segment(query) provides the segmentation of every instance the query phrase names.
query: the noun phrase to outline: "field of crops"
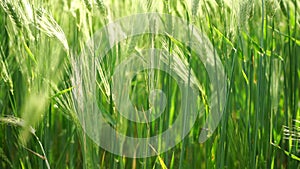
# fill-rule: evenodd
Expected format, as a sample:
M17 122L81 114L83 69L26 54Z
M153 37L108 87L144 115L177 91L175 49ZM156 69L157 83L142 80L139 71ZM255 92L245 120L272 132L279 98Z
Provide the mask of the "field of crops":
M126 168L141 169L160 168L164 169L233 168L300 168L300 0L164 0L160 1L146 0L0 0L0 168L86 168L121 169Z

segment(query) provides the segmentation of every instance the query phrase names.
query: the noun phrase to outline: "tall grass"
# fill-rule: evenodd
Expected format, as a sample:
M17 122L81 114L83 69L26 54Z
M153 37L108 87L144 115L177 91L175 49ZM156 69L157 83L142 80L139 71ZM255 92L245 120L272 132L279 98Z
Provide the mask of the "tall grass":
M124 1L80 0L54 1L2 0L0 4L0 125L0 168L184 168L299 168L299 150L300 86L299 82L300 72L299 62L300 44L300 12L298 0L217 0L201 1L195 0L153 1ZM179 113L182 97L177 82L167 73L156 70L146 70L138 74L131 82L130 99L137 109L146 110L151 106L147 98L154 87L166 92L167 106L161 117L150 123L140 124L129 121L120 116L113 101L112 90L112 76L118 64L132 54L141 55L141 49L160 48L176 56L167 60L168 66L179 65L188 67L188 80L195 76L199 81L201 100L204 104L204 114L198 117L194 127L182 142L167 152L149 158L129 158L112 154L98 146L85 134L77 118L76 101L72 92L79 86L74 85L74 62L84 49L86 41L97 31L108 23L125 16L144 12L157 12L170 14L184 19L206 34L215 48L215 55L220 57L227 75L228 90L226 103L222 119L217 129L205 143L198 143L200 133L210 112L207 102L211 94L210 81L202 63L190 48L186 48L168 36L151 35L147 34L129 38L113 47L98 66L97 73L97 83L84 86L97 85L98 104L106 119L122 133L134 137L149 137L163 132L173 124ZM176 25L166 33L170 34L175 30Z

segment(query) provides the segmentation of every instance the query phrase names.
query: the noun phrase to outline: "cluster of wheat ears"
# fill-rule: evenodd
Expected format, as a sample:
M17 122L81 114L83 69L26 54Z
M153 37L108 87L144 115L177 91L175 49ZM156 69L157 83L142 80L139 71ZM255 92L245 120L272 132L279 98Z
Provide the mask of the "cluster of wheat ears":
M160 1L146 0L50 0L0 0L0 152L0 168L157 168L299 168L300 154L299 150L300 132L300 82L300 15L299 0L164 0ZM154 48L162 49L176 56L166 62L169 66L176 65L178 69L185 67L188 79L192 71L194 78L198 80L199 94L197 102L204 104L202 116L198 117L191 131L181 142L167 152L146 158L130 158L114 154L98 146L84 131L78 119L76 103L81 102L74 97L74 88L78 87L74 81L76 73L89 68L83 60L81 67L74 67L74 61L80 57L88 40L100 29L120 18L146 12L164 13L184 19L206 35L214 48L214 53L221 61L227 76L227 94L222 118L218 127L209 139L203 143L198 143L198 137L210 113L208 101L212 92L208 75L202 62L192 50L170 36L146 34L131 37L113 46L97 67L95 83L90 81L88 76L82 72L82 88L87 90L92 82L96 85L97 105L110 125L120 132L132 137L149 137L164 132L173 124L179 113L182 96L177 81L165 72L158 70L146 70L138 73L131 81L131 86L129 91L130 99L135 108L141 111L147 110L151 105L148 98L153 87L164 91L166 99L166 107L161 116L154 121L140 124L127 120L120 116L113 99L111 88L113 74L117 66L130 55L140 56L143 49ZM168 34L174 33L179 25L173 25Z

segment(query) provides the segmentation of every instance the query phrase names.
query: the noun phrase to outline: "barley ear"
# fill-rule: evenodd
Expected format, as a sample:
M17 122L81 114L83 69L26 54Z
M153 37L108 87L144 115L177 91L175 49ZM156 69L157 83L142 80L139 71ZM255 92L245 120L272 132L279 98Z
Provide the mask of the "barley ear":
M84 0L84 2L88 10L91 11L92 9L92 3L88 0Z
M96 0L97 6L98 6L100 11L102 15L107 16L107 8L103 2L103 0Z
M6 1L6 6L9 13L9 15L12 19L14 23L15 23L18 28L21 28L22 26L21 20L14 7L11 3L7 2Z

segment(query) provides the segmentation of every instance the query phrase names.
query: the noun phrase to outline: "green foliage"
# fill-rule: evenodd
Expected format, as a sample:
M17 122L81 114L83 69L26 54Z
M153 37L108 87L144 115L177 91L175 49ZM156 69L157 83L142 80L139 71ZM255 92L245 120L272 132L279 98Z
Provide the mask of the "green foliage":
M0 5L0 138L0 168L137 168L287 168L299 168L299 140L300 99L300 68L299 64L300 42L300 11L298 0L209 0L139 1L67 0L39 1L17 0L1 0ZM71 76L74 71L72 67L74 60L82 51L87 40L99 29L108 23L122 17L144 12L154 12L167 13L187 20L208 36L221 60L228 76L228 90L227 101L222 120L214 134L204 143L198 143L198 138L208 114L207 107L207 100L210 96L210 83L201 61L196 57L192 50L188 50L171 36L157 36L145 35L129 38L112 48L99 66L97 84L99 97L97 101L107 120L114 126L122 125L121 132L130 136L145 137L161 133L173 123L178 113L181 96L176 81L164 72L147 70L138 74L132 81L131 100L138 110L149 109L148 95L151 87L156 87L166 92L167 108L160 119L146 125L133 123L121 117L113 104L111 90L111 77L117 65L132 54L139 55L141 50L151 47L164 49L177 56L170 63L174 62L178 65L188 66L194 76L200 81L201 99L206 106L204 116L199 116L190 134L178 145L167 152L153 157L132 159L111 154L95 144L84 132L78 121L72 93L73 88ZM175 24L169 34L176 28Z

